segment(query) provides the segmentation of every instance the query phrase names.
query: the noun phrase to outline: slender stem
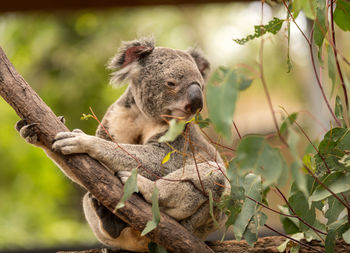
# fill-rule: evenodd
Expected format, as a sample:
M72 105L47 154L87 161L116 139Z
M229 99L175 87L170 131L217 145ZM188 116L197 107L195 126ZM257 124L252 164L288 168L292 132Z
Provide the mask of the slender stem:
M264 74L263 59L264 44L264 40L265 39L261 38L261 41L259 53L259 63L260 77L264 90L267 100L270 111L271 112L274 124L275 127L279 137L282 142L285 146L288 146L287 142L285 140L281 134L279 128L277 121L276 116L274 112L272 102L265 78ZM264 2L262 1L262 15L261 19L263 19L263 6Z
M268 206L254 199L247 195L245 197L249 199L262 207L271 211L282 216L288 217L291 218L295 218L297 219L313 230L317 233L320 233L324 235L326 235L328 234L324 232L319 230L306 222L301 218L297 215L295 213L291 215L292 214L286 214L271 208ZM321 239L322 240L321 236L319 235L318 235Z
M350 206L345 202L338 197L337 194L336 194L320 180L310 169L309 167L304 164L303 164L305 169L308 171L308 172L317 182L318 183L326 190L334 196L340 203L346 207L348 211L350 210Z
M326 96L320 80L318 75L314 58L312 44L313 33L313 29L311 30L311 34L310 39L308 38L299 26L295 20L292 14L289 9L285 0L282 0L289 14L292 19L294 24L295 24L302 35L305 39L309 47L310 54L313 68L317 82L317 83L322 94L322 96L325 102L330 113L339 126L341 126L341 124L340 122L335 115L332 109Z
M240 139L242 139L242 137L234 121L232 121L235 129Z
M322 235L326 235L328 234L324 232L317 229L310 225L300 217L298 216L294 210L285 196L277 186L275 185L274 187L278 192L280 196L281 196L288 207L293 214L294 215L299 217L298 218L299 222L300 221L307 226L313 230L318 236L321 240L322 241L324 242L324 240L319 233L324 234Z
M198 167L197 162L195 156L194 148L193 147L191 143L189 143L190 148L192 155L194 161L197 174L199 181L203 192L207 197L207 192L206 192L202 181L201 178Z
M302 246L306 247L317 252L322 253L323 253L323 252L309 245L299 241L293 238L278 231L274 229L266 224L264 224L265 227L280 235L297 243Z
M222 148L227 149L233 152L236 152L236 150L227 146L221 144L212 140L206 132L205 134L205 131L203 129L199 128L201 131L206 137L211 144L218 146Z
M333 110L332 109L324 91L323 87L318 74L314 58L313 50L312 46L313 36L313 32L314 32L313 28L312 28L310 36L310 41L309 48L312 64L317 83L322 94L322 96L325 102L330 113L334 119L336 123L340 126L341 126L341 122L339 120L335 115Z
M333 11L333 0L330 0L330 12L331 18L330 16L331 25L331 29L333 46L333 50L336 63L336 65L339 77L340 77L341 84L343 91L346 105L346 109L347 111L349 109L349 105L347 92L343 76L340 66L339 61L337 55L336 45L335 34L334 24Z
M331 171L325 159L321 154L314 144L313 143L310 138L306 133L303 128L299 125L297 121L295 119L294 123L298 126L299 129L307 139L311 145L312 145L314 149L320 157L325 165L326 168L328 173L331 173Z

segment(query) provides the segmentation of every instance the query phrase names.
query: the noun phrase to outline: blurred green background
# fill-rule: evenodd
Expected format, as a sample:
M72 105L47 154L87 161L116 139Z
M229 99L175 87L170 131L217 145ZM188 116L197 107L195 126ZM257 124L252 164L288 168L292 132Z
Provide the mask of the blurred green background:
M108 85L109 73L105 68L106 63L116 53L121 41L129 40L142 36L154 35L157 45L182 49L186 49L194 45L200 46L212 63L213 70L220 65L235 65L254 77L259 47L259 40L251 42L244 46L237 45L231 40L253 33L253 26L260 23L260 2L216 4L193 6L168 6L112 9L102 11L88 10L72 12L46 13L0 13L0 45L16 68L57 115L63 115L70 129L79 128L90 134L94 134L97 124L94 120L83 121L79 119L83 113L89 113L89 105L101 119L109 105L119 97L124 88L113 88ZM96 244L95 240L83 217L81 205L82 190L68 180L40 149L26 144L18 135L14 128L15 123L19 118L10 107L0 97L0 204L0 250L20 248L37 248L61 245ZM322 130L322 124L328 124L329 117L325 111L321 100L313 89L314 82L308 63L306 44L293 26L291 52L293 68L292 73L287 73L287 42L285 28L275 37L267 37L265 49L265 72L275 110L279 110L278 105L282 105L289 111L307 110L316 116L321 123L307 123L310 117L306 114L304 124L312 127L316 137ZM268 133L273 131L273 124L260 81L256 79L249 90L241 94L235 117L236 123L243 134L252 133ZM282 6L265 6L264 23L275 17L285 18ZM298 19L302 28L307 29L307 22L302 13ZM345 44L344 40L339 40L338 48Z

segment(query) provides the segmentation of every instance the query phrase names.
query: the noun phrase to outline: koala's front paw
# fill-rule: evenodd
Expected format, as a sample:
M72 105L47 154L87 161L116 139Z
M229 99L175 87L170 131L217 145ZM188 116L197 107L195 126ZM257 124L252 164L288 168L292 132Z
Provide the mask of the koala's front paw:
M28 124L26 120L21 120L17 122L15 126L16 129L19 133L21 137L25 139L25 141L33 145L39 146L37 145L41 144L39 143L36 129L36 125L38 125L38 123L36 123Z
M54 151L58 151L65 155L71 154L82 153L88 153L88 149L91 139L95 137L94 136L90 136L85 134L84 132L79 129L76 129L71 132L61 132L56 135L52 148Z

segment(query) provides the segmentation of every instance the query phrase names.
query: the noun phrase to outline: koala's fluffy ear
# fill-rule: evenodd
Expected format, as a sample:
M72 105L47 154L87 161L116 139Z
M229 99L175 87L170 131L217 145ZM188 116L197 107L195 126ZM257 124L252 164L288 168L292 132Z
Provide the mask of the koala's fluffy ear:
M208 60L203 56L201 51L197 48L192 48L188 50L188 52L192 57L195 61L200 72L205 80L206 80L207 77L210 70L210 64Z
M117 84L127 79L131 78L133 74L137 73L139 69L138 61L147 55L151 54L154 49L154 38L143 38L141 39L128 42L123 42L123 46L119 50L118 54L112 58L108 65L108 68L116 71L112 73L112 76L110 82L112 84Z

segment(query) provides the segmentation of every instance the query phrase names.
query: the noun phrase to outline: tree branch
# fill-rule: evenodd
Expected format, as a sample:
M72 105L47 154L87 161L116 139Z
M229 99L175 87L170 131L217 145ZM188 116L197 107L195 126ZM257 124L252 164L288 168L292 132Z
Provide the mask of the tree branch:
M151 205L135 194L126 202L124 207L115 212L115 208L123 194L123 186L118 178L108 171L98 162L87 155L73 155L65 156L58 153L54 160L59 164L63 164L67 167L89 192L90 192L105 206L133 228L139 231L143 230L147 222L152 219ZM0 94L14 109L20 118L27 120L28 124L34 123L38 123L37 128L40 142L51 150L51 145L56 134L62 131L69 131L57 118L52 111L17 72L6 56L0 46ZM155 230L154 230L147 235L150 239L166 248L172 252L196 252L201 253L213 251L200 240L191 234L177 222L163 213L160 222Z
M206 242L212 250L217 253L228 253L226 252L235 253L272 253L278 253L277 247L283 243L287 239L282 236L270 236L266 237L259 238L255 244L254 242L254 247L249 246L246 241L242 240L242 241L214 241ZM305 241L307 240L302 240L302 242L322 252L325 250L324 245L321 241L314 240L310 242ZM335 245L334 252L341 253L347 253L348 251L341 245L346 245L342 239L340 240L336 240ZM104 249L90 249L92 250L78 251L62 251L56 253L105 253ZM299 251L301 253L305 253L312 252L307 248L301 247ZM126 251L109 250L108 253L131 253Z

